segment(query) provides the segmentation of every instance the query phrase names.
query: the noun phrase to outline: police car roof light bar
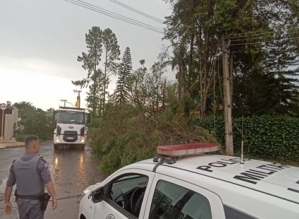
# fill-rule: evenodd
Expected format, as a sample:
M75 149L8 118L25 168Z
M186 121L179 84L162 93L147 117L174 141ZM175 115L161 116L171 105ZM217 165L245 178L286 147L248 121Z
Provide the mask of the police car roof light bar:
M191 143L175 145L171 145L159 146L157 148L157 152L159 155L173 157L180 157L194 155L198 155L206 153L215 152L219 151L219 144L215 143L200 143L196 142L198 143Z

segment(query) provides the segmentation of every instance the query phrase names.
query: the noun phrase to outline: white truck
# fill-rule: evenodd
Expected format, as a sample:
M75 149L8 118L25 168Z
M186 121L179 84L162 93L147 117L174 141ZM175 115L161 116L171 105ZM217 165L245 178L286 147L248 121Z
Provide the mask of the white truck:
M63 107L60 106L56 113L55 117L57 122L56 129L55 127L53 138L54 150L58 150L60 146L68 146L71 148L78 148L84 150L86 144L87 138L87 132L88 132L86 124L89 123L90 118L89 116L90 114L85 112L85 109L81 108Z

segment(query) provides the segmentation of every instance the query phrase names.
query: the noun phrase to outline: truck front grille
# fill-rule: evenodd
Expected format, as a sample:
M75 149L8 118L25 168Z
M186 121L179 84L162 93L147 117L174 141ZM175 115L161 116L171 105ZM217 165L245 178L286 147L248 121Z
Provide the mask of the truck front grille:
M66 142L73 142L77 141L78 138L77 133L76 131L64 131L63 140Z

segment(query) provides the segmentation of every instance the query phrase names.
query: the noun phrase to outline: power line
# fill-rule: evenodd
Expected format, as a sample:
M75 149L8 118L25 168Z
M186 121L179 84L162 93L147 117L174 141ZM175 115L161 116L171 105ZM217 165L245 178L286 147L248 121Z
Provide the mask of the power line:
M269 39L267 40L271 39L275 40L275 36L271 35L267 35L263 36L257 36L245 38L233 39L226 39L229 40L231 42L235 42L247 40L247 41L249 40L264 39ZM296 37L299 36L298 33L289 33L288 35L287 33L285 37L284 35L284 39L286 36L292 37Z
M235 37L233 36L238 37L239 37L243 35L254 34L252 35L256 34L271 33L275 32L272 30L257 30L255 31L248 31L245 33L236 33L226 35L229 36Z
M71 3L85 8L91 10L105 15L111 17L134 25L137 26L154 31L159 33L163 33L163 31L162 30L150 25L144 23L124 16L107 10L94 5L88 3L80 0L65 0Z
M253 37L257 37L262 36L260 37L267 35L279 34L280 33L273 31L275 30L270 30L272 31L260 31L260 33L256 32L255 33L253 32L249 32L251 31L244 33L236 34L232 34L226 35L229 36L225 38L229 39L233 39L248 38L248 35L251 35ZM287 33L298 33L298 30L290 30L292 31L288 31Z
M274 41L261 41L259 42L250 42L242 43L230 44L230 46L234 46L245 45L255 45L265 43L271 43ZM291 39L289 40L294 39L299 39L299 37L295 37L291 38L289 37L285 37L287 38L282 38L279 40L286 40Z
M247 35L236 37L238 36L234 37L227 37L226 39L232 40L247 39L251 37L260 37L273 36L274 32L268 33L264 32L266 33L257 34Z
M113 12L107 10L94 5L88 3L80 0L64 0L72 4L88 9L93 11L107 16L124 22L129 23L133 25L141 27L155 32L163 34L164 33L163 30L136 20L130 18Z
M148 18L153 20L159 23L162 23L163 25L163 20L160 19L147 14L143 12L141 12L141 11L131 7L130 6L120 2L116 0L109 0L112 2L121 6L125 8L141 15Z

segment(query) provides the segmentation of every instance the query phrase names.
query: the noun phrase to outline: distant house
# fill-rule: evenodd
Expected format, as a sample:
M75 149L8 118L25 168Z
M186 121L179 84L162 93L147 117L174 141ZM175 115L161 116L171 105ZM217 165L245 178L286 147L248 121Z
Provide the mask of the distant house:
M7 141L12 139L14 135L14 127L17 127L18 125L18 110L16 107L12 106L10 101L7 101L6 108L4 111L0 110L0 124L2 124L2 118L4 118L3 121L3 126L4 134L2 131L2 125L0 125L0 133L3 133L4 135L4 140ZM4 115L4 116L2 115L3 113Z

